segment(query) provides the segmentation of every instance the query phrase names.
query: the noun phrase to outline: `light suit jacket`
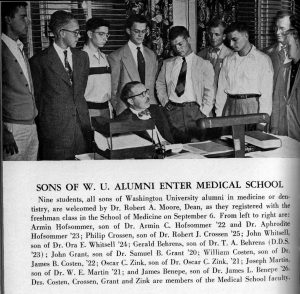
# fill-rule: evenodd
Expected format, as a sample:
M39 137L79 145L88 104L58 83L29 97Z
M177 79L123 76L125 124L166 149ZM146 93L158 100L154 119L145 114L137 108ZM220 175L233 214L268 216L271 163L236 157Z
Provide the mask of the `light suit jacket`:
M209 116L210 113L214 104L215 95L214 82L214 71L212 66L210 62L199 57L195 55L193 60L192 69L192 81L194 92L196 95L196 101L199 105L201 112L207 116ZM173 57L164 61L156 82L156 87L158 98L162 105L165 106L169 99L172 84L171 75L173 68L175 65L176 57Z
M111 70L112 91L111 96L111 103L117 114L119 114L128 107L125 104L120 98L121 91L125 84L132 81L140 81L139 73L135 62L128 44L125 45L113 52L108 56L108 60L110 64ZM143 50L146 68L145 73L145 86L150 92L150 104L157 104L154 92L154 88L158 65L157 58L154 52L147 47L143 46Z

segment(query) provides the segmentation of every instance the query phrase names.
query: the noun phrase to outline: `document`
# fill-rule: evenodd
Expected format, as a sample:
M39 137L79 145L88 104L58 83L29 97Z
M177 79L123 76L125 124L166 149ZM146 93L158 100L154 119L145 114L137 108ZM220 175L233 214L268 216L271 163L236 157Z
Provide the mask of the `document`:
M299 212L299 159L201 159L185 160L133 160L53 162L3 162L3 220L4 224L3 245L5 294L96 293L190 293L281 293L296 294L299 290Z

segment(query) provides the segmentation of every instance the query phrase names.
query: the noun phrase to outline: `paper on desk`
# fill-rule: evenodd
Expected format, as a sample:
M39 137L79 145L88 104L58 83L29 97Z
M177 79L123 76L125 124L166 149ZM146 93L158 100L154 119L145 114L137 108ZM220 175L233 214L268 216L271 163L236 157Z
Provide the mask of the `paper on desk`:
M131 134L122 134L115 136L112 137L112 147L111 145L110 138L108 138L104 136L98 132L95 132L94 138L95 142L100 150L114 149L115 150L129 148L148 146L152 145L152 142L139 136L135 134L129 133Z

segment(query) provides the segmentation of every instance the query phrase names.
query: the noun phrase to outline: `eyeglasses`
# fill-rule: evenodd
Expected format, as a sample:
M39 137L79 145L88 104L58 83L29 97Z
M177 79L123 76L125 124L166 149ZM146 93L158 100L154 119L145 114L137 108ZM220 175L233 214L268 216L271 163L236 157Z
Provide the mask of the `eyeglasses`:
M71 33L75 36L73 37L79 37L80 35L80 31L78 30L73 31L65 29L61 29L61 31L66 31Z
M133 29L132 31L136 34L146 34L147 32L147 30L143 30Z
M129 98L133 98L137 96L142 95L144 97L146 97L147 94L149 94L149 89L146 89L146 90L138 94L131 96L127 97Z
M108 39L110 36L110 34L103 32L94 32L94 33L103 38L106 37Z

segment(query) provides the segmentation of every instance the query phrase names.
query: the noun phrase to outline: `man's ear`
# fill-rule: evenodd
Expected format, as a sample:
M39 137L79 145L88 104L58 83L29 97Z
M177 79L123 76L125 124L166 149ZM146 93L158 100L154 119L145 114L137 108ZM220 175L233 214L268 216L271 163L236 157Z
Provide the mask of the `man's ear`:
M127 103L131 106L135 105L134 104L133 100L134 99L131 98L127 99Z
M6 24L9 25L11 22L11 17L9 16L5 16L5 18L4 19Z
M130 29L128 28L126 28L126 32L129 36L130 34Z
M92 33L93 33L90 29L88 32L87 30L87 35L90 40L92 37Z

